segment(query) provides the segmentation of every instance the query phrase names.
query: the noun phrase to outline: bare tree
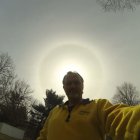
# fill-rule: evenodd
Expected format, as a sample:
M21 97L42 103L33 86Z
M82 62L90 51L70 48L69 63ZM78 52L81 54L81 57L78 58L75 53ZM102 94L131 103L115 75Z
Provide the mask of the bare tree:
M140 4L140 0L97 0L98 3L102 6L105 11L114 11L127 9L134 10L137 5Z
M19 94L20 98L20 103L19 101L20 105L22 103L24 105L28 104L29 101L30 103L32 96L31 98L31 93L33 93L33 91L30 86L31 85L27 84L28 83L22 80L16 80L14 85L13 90L14 91Z
M129 105L135 105L140 103L140 98L139 93L134 85L130 83L124 82L122 85L117 87L117 92L114 96L113 99L113 103L121 103Z
M17 80L17 78L15 74L15 67L12 58L6 53L2 53L4 54L0 54L0 120L3 121L7 122L15 126L19 126L24 125L24 121L27 119L29 110L30 110L32 97L31 98L31 93L33 92L30 87L25 81L21 80Z
M25 122L28 118L28 114L31 106L31 95L32 91L30 87L26 82L19 80L18 80L14 82L13 86L10 91L7 91L7 93L1 101L0 105L1 119L2 121L6 122L15 126L19 126L23 127L25 126Z
M0 103L5 97L6 95L7 97L8 92L12 87L13 86L13 82L16 77L14 70L15 68L13 61L10 56L6 53L2 53L4 54L0 54Z
M11 75L11 73L14 69L14 65L12 60L11 57L7 54L9 53L2 53L4 54L0 54L0 76L9 76L10 73Z

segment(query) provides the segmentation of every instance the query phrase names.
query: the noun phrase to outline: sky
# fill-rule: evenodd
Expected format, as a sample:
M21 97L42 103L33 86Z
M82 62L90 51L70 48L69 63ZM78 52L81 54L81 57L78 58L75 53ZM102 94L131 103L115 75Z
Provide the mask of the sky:
M0 2L0 52L3 53L7 52L12 58L16 67L16 72L19 78L25 80L31 87L34 91L33 96L41 102L45 96L46 89L53 89L57 94L61 95L65 94L63 90L62 79L65 73L70 70L79 72L84 77L84 98L88 98L92 99L99 98L104 98L111 99L116 92L116 87L121 85L124 81L129 82L136 86L140 92L140 54L140 32L139 28L140 22L140 6L137 6L133 12L128 10L113 12L105 12L97 2L93 0L18 0L5 0Z

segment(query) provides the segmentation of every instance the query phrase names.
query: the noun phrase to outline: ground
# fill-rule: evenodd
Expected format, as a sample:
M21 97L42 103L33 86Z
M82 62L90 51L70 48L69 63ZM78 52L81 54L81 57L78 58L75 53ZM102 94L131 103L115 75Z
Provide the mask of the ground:
M6 135L0 133L0 140L19 140L14 138L13 138Z

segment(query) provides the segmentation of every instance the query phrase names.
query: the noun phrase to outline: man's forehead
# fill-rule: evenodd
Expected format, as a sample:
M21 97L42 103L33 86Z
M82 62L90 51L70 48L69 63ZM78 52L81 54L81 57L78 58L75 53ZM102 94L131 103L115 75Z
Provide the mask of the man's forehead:
M80 81L82 84L84 81L82 77L80 77L82 76L77 73L69 72L64 76L63 81L63 85L65 82L72 81Z
M67 81L76 80L81 80L80 76L72 74L68 75L65 77L66 82Z

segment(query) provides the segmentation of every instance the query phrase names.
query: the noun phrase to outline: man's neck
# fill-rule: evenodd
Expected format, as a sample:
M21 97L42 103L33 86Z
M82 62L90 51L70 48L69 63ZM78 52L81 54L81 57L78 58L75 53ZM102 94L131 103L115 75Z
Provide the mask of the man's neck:
M70 106L74 106L81 103L82 98L78 99L74 99L76 100L72 99L69 99L68 104Z

